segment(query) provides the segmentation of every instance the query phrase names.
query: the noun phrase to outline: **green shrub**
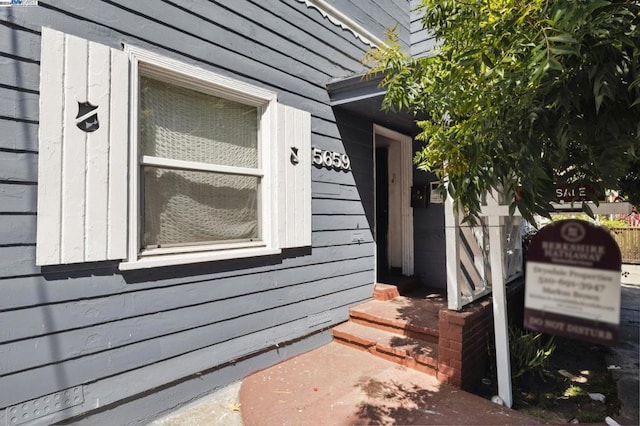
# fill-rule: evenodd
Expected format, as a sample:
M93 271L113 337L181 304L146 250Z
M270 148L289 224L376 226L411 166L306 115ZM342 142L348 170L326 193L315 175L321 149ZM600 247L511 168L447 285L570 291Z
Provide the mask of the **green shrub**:
M540 333L534 333L523 330L517 327L511 326L509 330L512 379L516 382L522 377L526 375L537 375L544 379L547 361L556 347L553 337L547 339Z
M591 218L585 214L552 214L552 220L554 222L566 219L577 219L582 220L593 223L596 223L606 228L624 227L628 227L630 225L627 221L619 219L608 219L606 215L597 215L595 220Z
M599 219L599 224L607 228L628 227L629 227L629 223L623 220L619 220Z

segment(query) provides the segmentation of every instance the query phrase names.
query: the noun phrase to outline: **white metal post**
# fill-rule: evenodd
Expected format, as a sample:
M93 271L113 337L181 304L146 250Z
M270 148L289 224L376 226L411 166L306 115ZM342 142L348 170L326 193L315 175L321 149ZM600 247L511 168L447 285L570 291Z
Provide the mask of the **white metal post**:
M504 276L504 253L501 232L500 216L496 215L488 215L489 239L493 298L494 327L496 358L496 368L498 379L498 395L507 407L511 407L513 402L512 397L510 359L507 310L506 287ZM492 197L487 197L487 204L498 205L498 194L494 192Z

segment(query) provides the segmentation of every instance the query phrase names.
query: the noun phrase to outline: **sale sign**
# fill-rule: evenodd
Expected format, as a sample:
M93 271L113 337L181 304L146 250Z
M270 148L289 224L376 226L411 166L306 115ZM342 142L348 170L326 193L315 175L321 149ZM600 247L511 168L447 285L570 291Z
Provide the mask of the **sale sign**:
M612 344L617 342L620 310L621 253L618 245L606 229L585 221L570 219L550 224L541 229L533 238L527 250L525 293L525 327L531 330L605 344Z

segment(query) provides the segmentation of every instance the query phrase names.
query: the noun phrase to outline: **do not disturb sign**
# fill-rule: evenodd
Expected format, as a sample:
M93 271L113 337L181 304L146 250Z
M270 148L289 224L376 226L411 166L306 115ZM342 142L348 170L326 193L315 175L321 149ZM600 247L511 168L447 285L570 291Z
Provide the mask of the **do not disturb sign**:
M612 344L617 342L620 308L621 253L618 245L606 229L582 220L569 219L553 223L542 228L532 240L527 251L525 294L525 327L532 330L604 344Z

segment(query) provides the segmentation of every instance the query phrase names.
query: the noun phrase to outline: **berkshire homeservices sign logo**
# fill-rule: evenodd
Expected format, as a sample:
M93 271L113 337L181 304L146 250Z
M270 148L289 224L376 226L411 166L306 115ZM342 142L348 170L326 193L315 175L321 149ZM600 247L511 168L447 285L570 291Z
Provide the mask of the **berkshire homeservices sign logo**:
M620 310L621 253L618 245L606 229L585 221L570 219L553 223L542 228L531 241L527 251L525 294L525 327L531 330L605 344L612 344L617 342Z

